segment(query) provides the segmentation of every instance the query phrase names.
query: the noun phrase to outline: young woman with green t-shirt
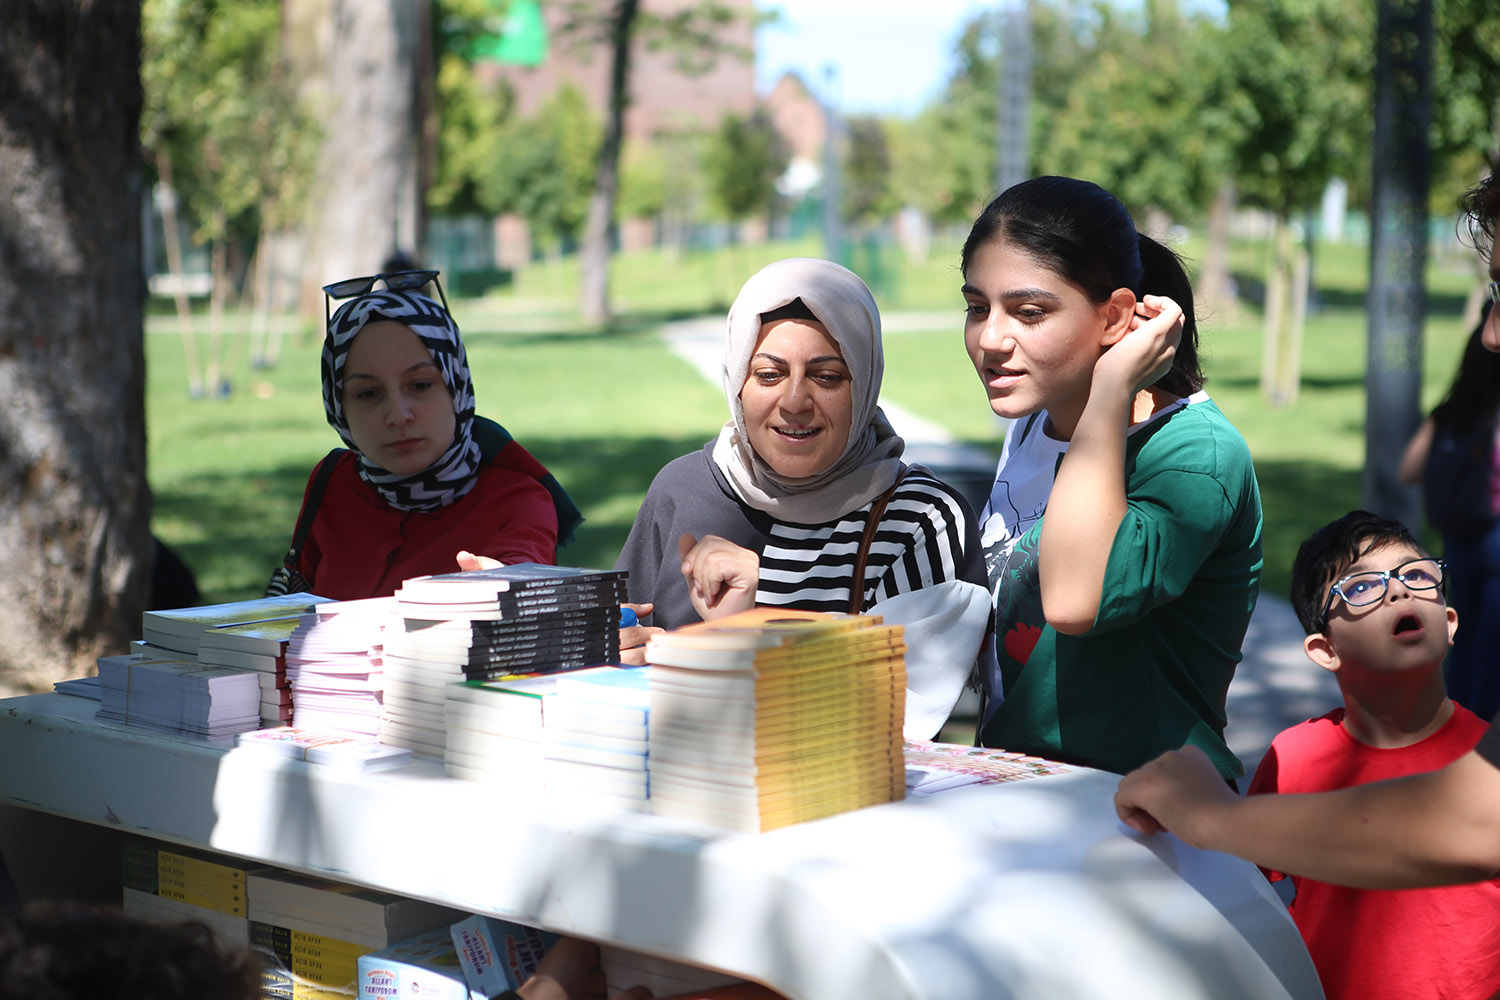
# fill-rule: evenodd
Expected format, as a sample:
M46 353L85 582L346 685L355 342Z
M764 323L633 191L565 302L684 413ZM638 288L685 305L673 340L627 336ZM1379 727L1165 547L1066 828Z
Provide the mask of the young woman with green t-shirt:
M1262 565L1260 496L1246 443L1202 389L1190 284L1175 253L1137 231L1122 204L1097 185L1069 178L1041 176L999 194L976 220L962 251L966 346L996 414L1012 422L980 529L996 608L995 660L983 678L986 697L979 742L1122 773L1187 742L1202 747L1227 779L1243 775L1243 766L1224 743L1225 699L1258 591Z

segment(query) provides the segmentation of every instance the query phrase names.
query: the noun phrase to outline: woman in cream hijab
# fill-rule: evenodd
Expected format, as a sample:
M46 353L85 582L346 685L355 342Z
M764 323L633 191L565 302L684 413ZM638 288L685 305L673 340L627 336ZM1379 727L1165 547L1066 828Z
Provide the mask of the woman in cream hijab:
M974 515L960 495L925 469L901 462L904 445L878 406L884 364L878 309L866 285L850 271L830 261L798 257L773 263L747 281L730 310L722 373L731 419L703 449L672 461L654 479L615 567L629 570L629 594L644 626L622 630L622 656L641 663L648 633L763 605L879 615L908 629L908 738L930 738L945 720L979 651L988 619L988 598Z

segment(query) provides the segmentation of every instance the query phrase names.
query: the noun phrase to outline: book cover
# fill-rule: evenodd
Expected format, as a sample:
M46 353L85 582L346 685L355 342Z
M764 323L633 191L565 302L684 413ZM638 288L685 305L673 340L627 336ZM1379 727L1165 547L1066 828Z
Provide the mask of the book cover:
M64 694L81 697L97 701L102 699L102 692L98 677L96 675L88 677L68 679L54 682L54 692Z
M360 999L365 1000L488 1000L487 996L468 987L449 928L442 927L361 956L357 966Z
M152 631L168 635L195 636L207 629L284 618L294 618L311 611L318 603L324 603L329 599L310 594L298 593L204 606L148 611L143 613L143 632Z
M923 741L905 741L904 749L906 792L908 797L919 798L967 785L1001 783L1054 774L1065 773L1073 769L1067 765L1020 753L1001 749Z
M285 652L289 641L303 619L301 615L240 624L217 626L199 635L198 657L205 662L221 663L226 661L213 658L219 649L261 655L284 661Z
M547 565L532 563L521 563L489 569L423 576L405 580L398 592L398 599L424 603L449 603L494 600L498 594L555 587L564 582L576 584L601 583L625 580L625 571Z
M308 747L304 757L309 763L341 770L360 771L388 770L411 763L412 755L411 749L386 745L372 739L358 739L351 742L326 744Z
M560 700L566 700L569 704L602 702L608 704L645 708L650 706L652 667L602 666L570 672L558 678L557 691Z
M460 960L465 981L470 989L486 997L494 996L508 989L516 989L532 974L548 950L559 937L555 934L492 917L476 915L453 923L450 928L451 939Z
M856 616L827 612L802 611L797 609L760 606L712 621L699 622L652 636L648 643L647 662L655 663L652 653L654 647L665 649L682 647L731 651L759 649L803 642L828 635L867 628L881 623L877 616Z
M347 734L289 726L281 726L241 733L236 736L236 746L246 747L294 759L306 759L308 748L313 747L356 742L361 738Z
M451 923L457 914L452 909L416 899L300 873L280 870L251 872L246 878L250 919L275 924L274 916L290 918L291 922L279 925L295 928L315 924L324 928L345 928L353 932L367 930L382 938L376 945L381 947L441 924ZM362 940L356 937L342 940Z

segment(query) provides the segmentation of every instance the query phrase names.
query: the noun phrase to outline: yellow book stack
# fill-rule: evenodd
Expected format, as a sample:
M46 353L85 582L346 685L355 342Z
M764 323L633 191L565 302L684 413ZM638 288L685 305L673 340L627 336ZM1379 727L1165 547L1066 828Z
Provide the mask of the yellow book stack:
M247 871L242 860L188 851L154 841L132 838L123 842L121 861L123 911L152 920L171 923L196 922L208 926L224 943L244 945L249 943L246 890Z
M703 822L735 831L762 831L904 798L903 726L906 682L903 629L872 616L852 616L774 608L760 608L653 636L646 655L652 665L649 749L650 796L653 813Z

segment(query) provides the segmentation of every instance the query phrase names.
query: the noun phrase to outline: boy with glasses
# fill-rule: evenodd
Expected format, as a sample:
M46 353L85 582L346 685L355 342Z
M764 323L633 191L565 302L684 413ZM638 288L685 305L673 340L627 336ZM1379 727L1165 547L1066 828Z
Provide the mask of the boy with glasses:
M1441 668L1459 619L1444 599L1442 563L1430 557L1401 523L1356 510L1319 529L1301 545L1292 568L1292 604L1307 634L1303 647L1312 662L1336 675L1345 705L1277 735L1250 784L1248 793L1318 793L1439 769L1468 753L1489 726L1474 714L1446 697ZM1500 882L1396 892L1343 887L1293 874L1291 912L1313 958L1328 999L1399 997L1491 997L1500 987Z

